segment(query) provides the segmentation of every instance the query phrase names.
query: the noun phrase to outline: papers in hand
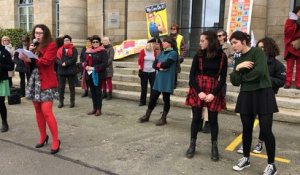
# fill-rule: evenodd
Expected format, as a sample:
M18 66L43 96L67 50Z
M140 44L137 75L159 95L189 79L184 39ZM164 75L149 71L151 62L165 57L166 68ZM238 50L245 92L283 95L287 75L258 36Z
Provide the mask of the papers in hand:
M89 75L94 71L90 70L86 72L89 74L87 75Z
M21 53L25 55L29 58L39 59L37 58L39 57L30 51L25 49L20 49L20 48L16 50L16 52Z

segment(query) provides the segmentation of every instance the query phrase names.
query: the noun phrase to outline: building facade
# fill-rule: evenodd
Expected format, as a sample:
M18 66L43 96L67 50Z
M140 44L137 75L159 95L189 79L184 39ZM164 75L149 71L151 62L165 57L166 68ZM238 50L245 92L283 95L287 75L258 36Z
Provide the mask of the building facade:
M181 32L184 36L186 44L189 50L189 55L193 55L198 46L199 35L203 30L213 29L226 28L229 5L229 0L163 0L99 0L0 0L0 6L4 9L0 18L0 28L21 28L30 31L35 24L42 23L46 24L51 30L54 36L69 34L74 38L74 43L81 46L85 41L86 37L95 34L102 36L108 36L112 39L113 43L119 43L127 39L140 39L147 38L145 7L151 5L161 3L166 3L168 15L168 24L177 23L180 25ZM254 0L253 10L251 22L251 28L254 32L255 38L259 39L265 36L273 37L278 43L281 49L283 47L283 29L284 23L288 16L288 12L292 10L296 5L300 5L300 0Z

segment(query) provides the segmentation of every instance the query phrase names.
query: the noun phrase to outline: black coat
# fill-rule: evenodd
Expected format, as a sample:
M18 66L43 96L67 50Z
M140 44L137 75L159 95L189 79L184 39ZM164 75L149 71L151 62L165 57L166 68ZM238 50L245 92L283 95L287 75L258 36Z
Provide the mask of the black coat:
M100 79L105 79L107 74L106 70L108 63L108 55L106 50L102 50L100 51L95 53L89 54L91 56L92 60L92 64L91 66L95 68L96 72L98 72L99 78ZM91 78L87 76L88 79Z
M9 79L8 78L8 71L12 71L14 68L14 64L12 60L11 55L5 48L4 46L0 45L0 81L5 80Z
M60 76L69 76L76 75L77 71L76 70L76 65L78 54L77 50L74 46L73 48L72 55L71 57L67 57L65 48L62 49L62 58L60 59L57 58L56 60L57 66L57 74ZM62 65L65 61L66 66L62 66Z
M277 94L280 87L283 87L285 83L286 75L286 71L285 67L281 62L274 58L270 57L269 57L267 61L268 65L269 73L271 79L272 85L273 90L275 94Z

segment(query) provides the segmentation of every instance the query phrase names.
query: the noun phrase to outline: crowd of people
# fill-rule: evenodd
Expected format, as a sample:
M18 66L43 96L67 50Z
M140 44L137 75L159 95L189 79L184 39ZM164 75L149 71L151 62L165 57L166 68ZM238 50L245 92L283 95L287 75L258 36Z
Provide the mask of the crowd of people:
M250 167L250 154L254 121L257 115L260 127L259 139L253 150L254 153L261 153L265 142L268 159L268 165L264 171L264 175L273 175L278 172L274 163L276 146L272 130L273 114L278 111L275 95L280 87L291 88L292 76L294 63L296 62L296 74L295 83L296 89L300 89L300 66L299 62L300 34L299 25L300 7L296 7L287 20L285 26L285 40L284 58L287 63L287 71L283 64L275 58L280 52L277 44L271 37L265 37L258 41L255 48L250 46L250 36L240 31L233 32L228 39L227 33L223 30L213 31L205 31L200 34L198 51L193 58L189 76L189 87L185 104L191 106L192 118L190 130L190 144L186 152L186 157L191 158L195 157L198 132L205 129L205 133L211 133L211 160L217 162L220 158L218 148L218 136L219 130L218 115L221 110L226 108L226 96L227 86L226 82L227 72L231 67L230 80L232 85L241 87L236 103L235 112L240 114L243 133L243 142L238 151L244 155L233 168L236 172ZM48 143L49 137L46 131L46 125L48 125L52 138L51 155L59 152L61 143L58 132L58 127L53 110L53 100L59 100L58 108L64 107L64 100L66 81L67 79L70 91L70 108L75 107L75 87L78 83L77 66L78 51L72 42L72 37L68 35L61 36L54 41L48 26L39 23L33 29L30 37L26 36L22 37L20 43L17 48L30 50L38 58L31 58L22 53L14 52L8 36L3 36L0 48L0 110L2 122L1 132L7 132L9 128L7 120L7 110L5 104L5 97L10 95L14 66L20 77L20 95L32 101L36 114L36 119L40 135L40 139L35 147L40 148ZM177 86L177 77L180 72L180 65L184 60L186 50L183 38L179 33L179 28L178 24L171 24L170 35L163 38L156 37L149 40L145 48L141 50L138 60L138 66L141 88L139 106L146 106L148 82L150 83L150 99L145 114L137 120L141 123L148 122L161 93L164 103L161 118L156 122L157 126L166 125L168 112L170 111L170 98ZM108 37L100 38L97 34L87 38L85 47L80 52L80 65L82 69L80 75L83 92L82 97L91 96L92 100L92 110L86 114L98 116L102 115L102 101L105 97L108 100L112 99L112 85L114 50Z

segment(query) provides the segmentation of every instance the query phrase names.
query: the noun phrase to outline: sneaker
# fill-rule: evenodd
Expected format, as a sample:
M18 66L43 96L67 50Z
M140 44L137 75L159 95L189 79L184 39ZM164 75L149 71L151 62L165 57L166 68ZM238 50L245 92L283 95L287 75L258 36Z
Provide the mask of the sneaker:
M274 164L268 164L264 171L263 175L276 175L277 174L277 170Z
M253 153L260 154L261 153L263 148L262 143L259 142L254 146Z
M238 148L237 153L242 154L243 154L243 145L242 145Z
M241 171L246 168L250 167L250 163L249 158L245 157L244 157L240 159L239 160L238 164L233 166L233 169L236 171Z

